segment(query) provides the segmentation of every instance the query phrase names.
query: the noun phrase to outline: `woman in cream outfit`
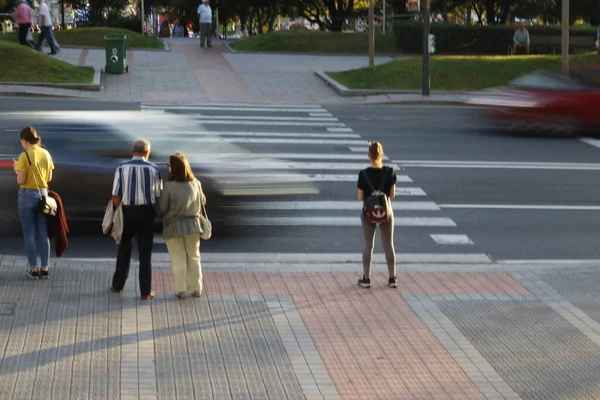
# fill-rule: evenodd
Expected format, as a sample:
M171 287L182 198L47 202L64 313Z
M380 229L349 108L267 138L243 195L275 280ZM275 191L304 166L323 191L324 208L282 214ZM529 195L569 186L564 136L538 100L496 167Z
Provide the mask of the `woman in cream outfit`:
M206 202L206 198L202 190L200 182L194 176L188 161L182 153L176 153L169 158L169 177L160 199L160 208L163 215L163 234L169 254L174 277L175 291L180 299L184 298L188 291L192 291L195 297L200 297L203 287L200 259L200 235L202 231L199 218L203 206Z

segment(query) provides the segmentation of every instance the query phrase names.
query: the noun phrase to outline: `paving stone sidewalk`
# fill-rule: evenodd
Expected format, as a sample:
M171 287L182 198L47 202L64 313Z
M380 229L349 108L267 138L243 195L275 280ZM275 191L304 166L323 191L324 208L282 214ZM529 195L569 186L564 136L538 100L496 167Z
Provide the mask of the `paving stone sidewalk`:
M600 272L597 267L494 270L489 266L476 271L467 266L430 271L426 268L399 269L399 289L388 289L383 273L375 274L371 290L356 287L357 271L315 270L315 265L292 272L273 266L241 270L204 266L205 292L202 298L179 300L174 296L171 270L165 267L154 268L153 283L157 296L153 301L141 302L134 269L123 294L108 293L112 265L58 262L48 281L31 281L25 277L26 260L13 257L0 258L0 399L409 399L600 399Z
M239 102L334 103L348 102L316 76L314 71L336 71L368 66L368 57L364 56L325 56L230 53L222 43L215 41L213 48L200 48L198 39L166 39L171 51L157 51L137 49L129 49L127 62L129 66L129 72L121 75L104 75L103 88L100 92L41 87L0 85L0 93L69 96L97 100L172 103L231 101ZM106 61L104 49L64 48L54 57L74 65L104 68ZM390 61L389 57L377 57L376 63Z

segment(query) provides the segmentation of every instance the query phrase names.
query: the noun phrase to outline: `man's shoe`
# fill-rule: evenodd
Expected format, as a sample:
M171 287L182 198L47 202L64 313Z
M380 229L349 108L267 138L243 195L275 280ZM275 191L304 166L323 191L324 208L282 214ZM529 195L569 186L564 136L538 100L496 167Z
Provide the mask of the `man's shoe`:
M141 300L150 300L154 298L155 298L155 296L154 292L151 292L151 293L147 295L143 295L141 296Z
M110 291L113 293L120 293L121 291L122 290L118 290L112 287L111 286Z
M388 286L391 288L397 288L397 278L395 277L390 277L388 281Z

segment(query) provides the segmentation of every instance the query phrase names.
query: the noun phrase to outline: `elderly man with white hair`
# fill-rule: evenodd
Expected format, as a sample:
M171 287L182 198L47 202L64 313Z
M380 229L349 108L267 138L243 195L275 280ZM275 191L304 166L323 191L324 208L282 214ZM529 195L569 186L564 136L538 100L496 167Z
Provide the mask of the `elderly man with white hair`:
M133 145L133 159L121 163L115 173L112 196L113 204L116 210L122 204L123 216L123 231L117 254L116 267L112 282L111 291L119 294L123 289L129 274L133 240L137 239L139 263L139 284L142 300L149 300L155 297L152 288L152 273L151 260L154 237L154 223L156 215L154 206L161 195L162 187L162 182L159 170L155 164L148 161L151 149L150 142L139 138Z
M207 43L208 47L212 47L212 38L211 34L212 30L211 28L212 24L212 11L208 3L208 0L202 0L202 4L200 4L197 10L198 15L199 19L200 41L201 47L204 47L205 43Z

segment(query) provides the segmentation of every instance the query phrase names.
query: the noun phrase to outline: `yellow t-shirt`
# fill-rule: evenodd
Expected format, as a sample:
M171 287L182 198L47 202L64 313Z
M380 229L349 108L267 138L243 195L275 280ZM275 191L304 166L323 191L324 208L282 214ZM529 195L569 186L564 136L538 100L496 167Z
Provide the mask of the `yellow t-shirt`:
M15 170L21 172L26 172L26 179L24 184L19 187L26 189L47 189L50 177L50 173L54 168L52 157L48 151L39 147L35 147L27 152L31 161L31 166L29 163L27 156L25 152L21 153L16 163Z

